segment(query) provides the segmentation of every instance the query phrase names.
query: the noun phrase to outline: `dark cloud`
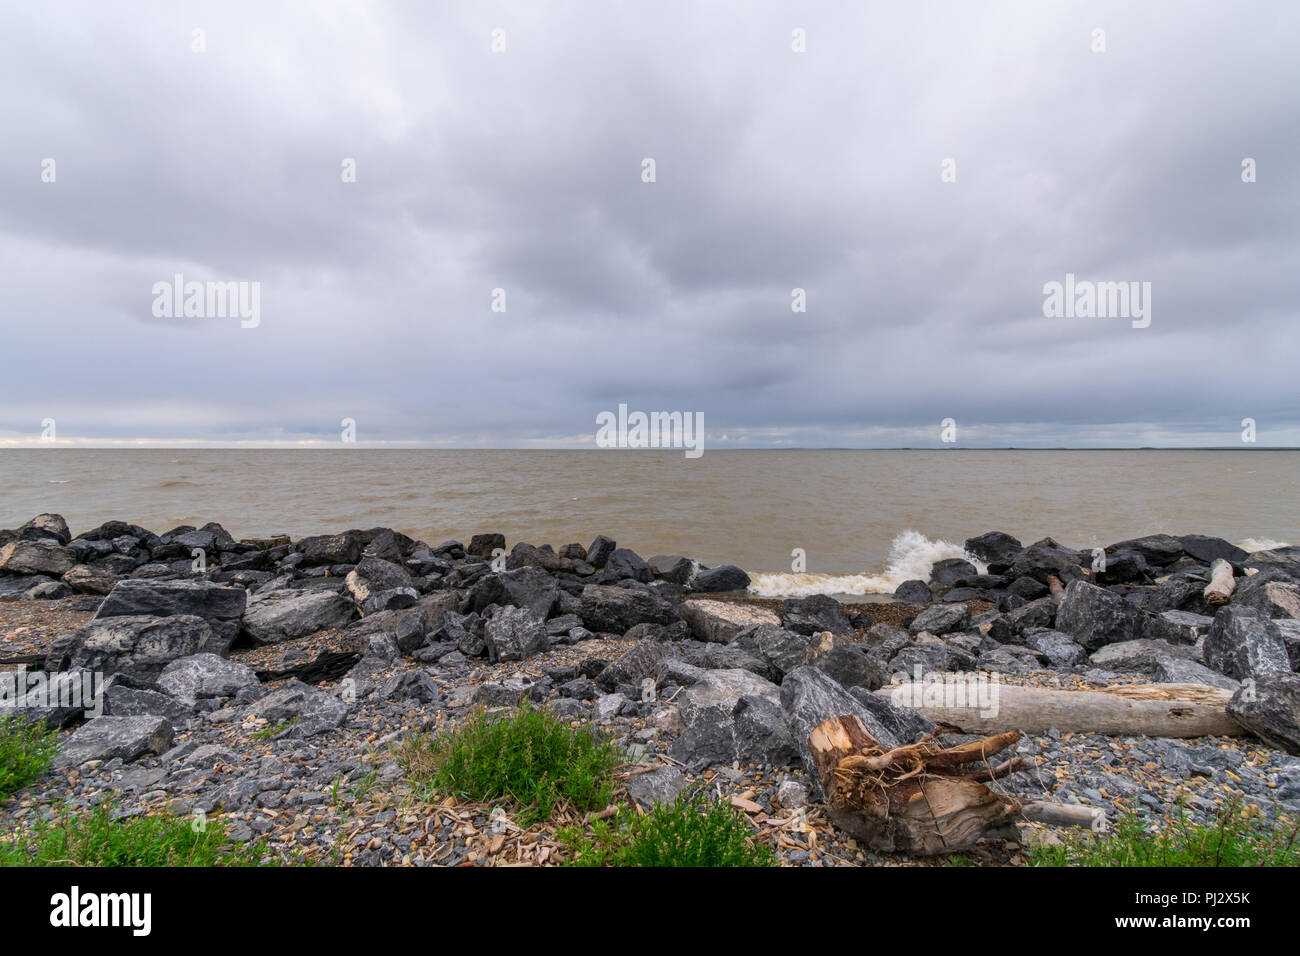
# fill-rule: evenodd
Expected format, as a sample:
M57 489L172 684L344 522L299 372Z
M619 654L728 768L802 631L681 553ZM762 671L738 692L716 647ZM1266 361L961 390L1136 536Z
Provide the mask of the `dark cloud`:
M579 444L594 437L596 413L617 407L704 411L709 445L937 445L941 418L956 418L962 445L1235 444L1243 416L1257 419L1261 444L1300 444L1295 276L1300 274L1300 70L1292 50L1300 9L1285 3L1023 3L867 7L860 4L368 4L359 8L173 3L122 9L75 3L12 6L0 14L0 297L9 356L0 386L0 442L35 438L49 416L64 440L333 441L349 416L362 440L465 445ZM1045 319L1042 286L1071 272L1081 279L1152 282L1153 324L1136 330L1124 319ZM241 330L238 320L154 318L151 287L179 272L188 279L260 282L261 325ZM807 29L808 53L790 52L793 28ZM1243 158L1258 162L1258 183L1241 183ZM791 312L792 289L806 289L808 312ZM57 161L57 183L39 181L44 158ZM340 182L344 159L356 159L358 182ZM944 159L956 159L957 182L939 181ZM1090 52L1095 27L1106 29L1107 52ZM192 29L206 30L206 53L191 52ZM657 182L641 182L643 158L655 159ZM489 51L496 27L506 30L506 53ZM507 312L490 309L496 288L506 290Z

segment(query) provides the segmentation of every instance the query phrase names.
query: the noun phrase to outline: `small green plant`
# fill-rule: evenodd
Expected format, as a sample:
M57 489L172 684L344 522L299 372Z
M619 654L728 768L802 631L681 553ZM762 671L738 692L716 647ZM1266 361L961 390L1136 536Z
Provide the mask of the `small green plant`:
M607 807L614 790L614 773L623 760L616 744L589 728L572 728L551 714L526 705L502 714L490 714L480 709L448 734L411 737L398 749L398 758L412 783L432 796L449 794L475 801L509 800L516 805L523 824L548 818L561 800L580 812Z
M661 804L643 816L624 808L611 820L595 821L588 832L578 828L562 828L557 836L570 854L564 865L583 867L606 866L653 867L760 867L777 865L776 855L770 847L753 840L749 823L735 810L720 802L684 794L672 803Z
M1096 834L1086 831L1065 835L1058 845L1031 845L1025 853L1033 866L1144 867L1227 867L1300 865L1300 821L1286 817L1266 818L1253 806L1243 808L1240 798L1235 798L1219 810L1212 821L1204 825L1190 820L1184 804L1152 831L1134 810L1124 809L1111 834Z
M253 734L254 739L261 741L266 741L289 729L297 722L298 718L295 717L290 720L265 727Z
M48 768L57 750L57 731L47 730L43 723L26 720L11 714L0 714L0 799L38 780Z
M7 836L0 836L0 866L163 867L258 866L268 852L261 840L255 844L230 843L221 818L208 818L199 823L193 818L177 816L148 816L114 819L109 805L101 805L89 811L75 812L65 806L55 819L29 824Z

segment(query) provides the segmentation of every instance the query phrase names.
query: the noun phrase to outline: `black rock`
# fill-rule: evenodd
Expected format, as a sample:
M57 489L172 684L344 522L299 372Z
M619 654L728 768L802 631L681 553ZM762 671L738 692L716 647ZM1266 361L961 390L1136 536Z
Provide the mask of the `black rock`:
M961 579L974 576L978 573L974 565L963 559L955 558L941 560L934 563L930 575L930 583L945 587L952 587Z
M783 602L780 613L781 624L785 628L798 634L811 635L826 631L835 634L850 634L853 630L851 622L841 603L827 595L813 595L808 597L789 599Z
M893 594L894 600L911 603L930 603L933 599L932 591L924 581L914 579L903 582Z
M611 586L590 585L583 589L579 614L587 628L596 632L623 634L636 624L650 622L668 626L680 620L678 608L673 602L646 588L623 588Z
M976 537L968 539L964 542L964 550L981 560L989 564L1007 565L1013 562L1016 556L1022 549L1021 541L1004 532L990 531Z
M1271 675L1243 686L1234 694L1227 707L1227 713L1240 724L1270 745L1291 754L1300 756L1300 675L1288 673Z
M616 547L616 542L600 534L587 549L586 562L594 568L603 568L606 562Z
M1227 605L1217 613L1204 645L1204 659L1207 666L1235 679L1259 681L1276 674L1287 674L1292 671L1286 645L1277 626L1271 620L1253 608Z

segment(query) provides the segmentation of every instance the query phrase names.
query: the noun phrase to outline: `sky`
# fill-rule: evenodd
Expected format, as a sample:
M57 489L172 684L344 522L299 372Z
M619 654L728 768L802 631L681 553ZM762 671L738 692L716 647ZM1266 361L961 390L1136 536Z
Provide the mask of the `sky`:
M619 408L702 414L708 447L1181 446L1300 446L1300 5L1292 2L770 2L250 3L6 4L0 14L0 445L314 445L346 440L389 447L594 447L599 414ZM1138 283L1147 316L1045 315L1046 286L1076 282ZM240 284L250 308L241 315L188 314L159 290L181 282Z

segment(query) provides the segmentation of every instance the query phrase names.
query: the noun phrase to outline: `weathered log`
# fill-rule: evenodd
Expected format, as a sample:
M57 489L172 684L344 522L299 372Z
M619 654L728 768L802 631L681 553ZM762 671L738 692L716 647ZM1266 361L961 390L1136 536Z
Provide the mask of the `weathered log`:
M828 719L812 730L806 742L827 797L827 815L836 826L878 852L906 852L925 856L967 849L983 837L1016 838L1015 822L1029 819L1061 825L1097 826L1095 813L1038 801L1028 802L992 791L982 783L1026 766L1019 757L994 765L990 759L1017 742L1021 735L1015 731L945 749L933 733L912 744L890 749L881 747L855 715Z
M1227 560L1221 558L1215 560L1211 567L1211 578L1210 582L1203 591L1203 596L1206 602L1213 606L1220 606L1228 603L1236 587L1236 583L1232 566Z
M993 684L981 694L981 701L948 699L943 684L911 684L888 687L877 692L896 704L912 708L932 720L975 735L1016 731L1039 734L1054 728L1061 731L1116 735L1143 735L1181 738L1218 735L1240 736L1246 733L1225 711L1232 692L1200 685L1173 684L1124 686L1098 691L1072 691Z

